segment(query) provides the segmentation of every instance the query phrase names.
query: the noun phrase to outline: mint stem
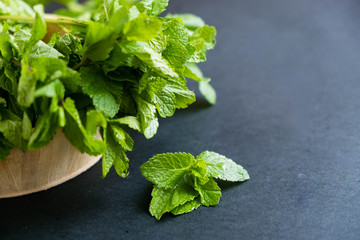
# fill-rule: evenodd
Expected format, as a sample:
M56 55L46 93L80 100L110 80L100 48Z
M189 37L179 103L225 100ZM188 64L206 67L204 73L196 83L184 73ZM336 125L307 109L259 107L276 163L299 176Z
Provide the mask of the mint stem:
M60 17L56 19L48 18L44 18L45 22L47 23L58 24L73 25L86 27L87 25L86 23L80 22L74 19L69 18L65 17ZM0 21L5 20L11 20L20 22L24 22L33 23L35 20L35 18L31 17L21 16L17 16L3 15L1 16L0 17Z

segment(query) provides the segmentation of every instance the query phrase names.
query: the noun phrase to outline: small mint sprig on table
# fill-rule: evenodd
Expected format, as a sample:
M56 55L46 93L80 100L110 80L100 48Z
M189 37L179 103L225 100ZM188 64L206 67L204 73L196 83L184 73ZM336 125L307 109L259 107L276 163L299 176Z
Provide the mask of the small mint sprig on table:
M141 172L147 179L154 184L150 206L150 212L158 221L165 212L170 212L176 215L190 212L202 205L205 206L217 205L221 196L221 189L213 178L219 179L227 181L238 182L244 181L249 179L249 175L244 168L224 156L214 152L206 151L197 156L196 159L193 155L186 153L169 153L159 154L155 156L141 166Z

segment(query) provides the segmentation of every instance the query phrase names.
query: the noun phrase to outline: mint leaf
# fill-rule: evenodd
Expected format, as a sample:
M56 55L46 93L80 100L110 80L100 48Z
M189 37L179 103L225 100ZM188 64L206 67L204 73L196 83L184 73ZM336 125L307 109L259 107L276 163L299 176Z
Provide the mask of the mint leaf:
M63 103L64 111L65 109L66 124L63 129L65 135L70 142L82 153L86 152L90 155L96 156L105 153L106 149L106 144L102 141L97 139L88 133L82 124L78 110L76 108L74 101L70 98L66 98L65 102Z
M191 14L169 14L165 17L172 18L180 18L183 22L186 27L190 30L192 30L192 31L204 26L205 24L205 22L199 17L195 15Z
M159 126L158 119L156 113L156 108L153 104L148 102L144 100L138 95L136 93L135 98L135 100L137 105L139 118L140 118L141 126L141 130L145 137L149 139L150 138L151 138L156 134L158 126Z
M178 183L180 179L182 179L184 175L190 172L191 168L196 161L194 157L190 154L184 153L168 153L166 154L160 154L155 156L141 166L142 173L148 180L161 187L171 188L175 187Z
M201 202L200 197L196 197L195 199L188 201L181 205L176 207L175 208L171 210L171 213L175 215L179 215L181 214L188 213L196 209L200 206L201 206Z
M133 116L125 116L127 117L122 117L124 118L110 120L110 122L112 122L122 124L127 126L132 129L137 131L141 131L141 128L140 123L138 118Z
M127 39L131 41L141 41L146 42L156 37L161 29L162 23L161 21L154 17L147 16L143 14L140 14L139 16L132 20L126 23L124 27L124 33Z
M41 148L49 144L52 139L55 135L59 127L59 115L57 111L52 112L50 110L41 115L37 121L33 132L30 137L28 145L28 149L31 150L36 150Z
M176 207L182 205L194 199L198 194L188 185L186 183L182 178L178 183L178 185L173 188L163 188L158 186L154 186L152 193L152 199L150 205L150 212L158 221L165 212L170 212Z
M213 179L210 179L207 183L203 185L201 185L196 178L194 187L197 192L198 192L200 196L201 204L205 206L215 205L218 204L219 201L221 196L221 190L217 184Z
M244 181L249 179L249 176L246 170L241 166L237 164L233 161L229 159L224 156L214 152L206 151L197 156L196 159L206 162L206 168L208 171L210 176L216 178L224 180L233 182L238 181Z
M113 129L107 128L104 135L104 139L107 146L107 150L106 150L105 154L103 154L102 164L103 168L103 177L107 177L106 176L113 165L115 169L119 176L124 177L128 176L127 170L129 166L129 164L128 166L129 160L126 155L125 151L122 147L118 142L114 135Z
M203 81L199 83L199 89L202 94L210 104L215 104L216 102L216 93L214 89L208 82Z
M158 15L164 11L168 5L169 0L143 0L136 4L136 6L140 12L145 12L149 15L157 16Z
M112 130L114 137L114 138L119 145L126 151L132 151L134 145L134 141L133 140L128 133L127 133L121 128L115 125L111 124L110 126Z
M13 147L11 143L7 141L5 137L4 137L2 133L0 133L0 160L5 160L9 156L10 152Z
M109 83L107 79L100 69L95 66L90 67L84 67L80 69L81 76L81 80L80 84L83 88L83 92L87 94L92 98L94 106L95 106L97 111L101 111L104 112L105 116L110 118L114 117L119 110L120 104L116 99L116 98L111 92L108 85Z

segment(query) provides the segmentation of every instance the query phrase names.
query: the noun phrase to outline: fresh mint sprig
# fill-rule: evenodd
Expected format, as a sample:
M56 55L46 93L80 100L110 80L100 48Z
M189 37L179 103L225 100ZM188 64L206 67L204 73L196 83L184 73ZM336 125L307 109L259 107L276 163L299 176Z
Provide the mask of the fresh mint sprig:
M221 196L221 189L213 178L227 181L238 182L244 181L249 179L249 175L244 168L224 156L214 152L206 151L195 157L187 153L170 153L160 154L155 156L141 166L141 172L147 179L154 184L150 206L150 214L159 220L165 212L170 212L176 215L190 212L202 205L207 206L217 205Z

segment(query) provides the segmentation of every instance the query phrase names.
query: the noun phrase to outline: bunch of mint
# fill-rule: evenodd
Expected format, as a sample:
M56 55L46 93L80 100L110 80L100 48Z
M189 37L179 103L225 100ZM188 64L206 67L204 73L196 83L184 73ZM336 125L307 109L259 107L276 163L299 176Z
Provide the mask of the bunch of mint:
M85 152L91 155L102 155L104 178L113 165L119 176L126 177L129 160L125 153L132 150L134 143L127 131L133 129L143 134L148 139L156 134L159 125L158 116L165 118L173 115L176 109L185 108L195 101L195 94L186 87L186 77L199 82L200 91L211 104L215 103L216 95L209 83L210 79L203 76L196 63L206 61L206 52L215 46L216 28L207 25L199 18L190 14L157 17L168 6L168 0L148 0L140 1L118 0L94 0L82 5L75 0L57 0L68 8L57 12L60 16L53 18L45 15L43 4L48 0L0 0L0 159L5 160L13 147L24 151L41 149L50 142L60 128L70 142L81 152ZM56 24L62 30L63 34L47 32L48 24ZM47 35L49 42L43 41Z

